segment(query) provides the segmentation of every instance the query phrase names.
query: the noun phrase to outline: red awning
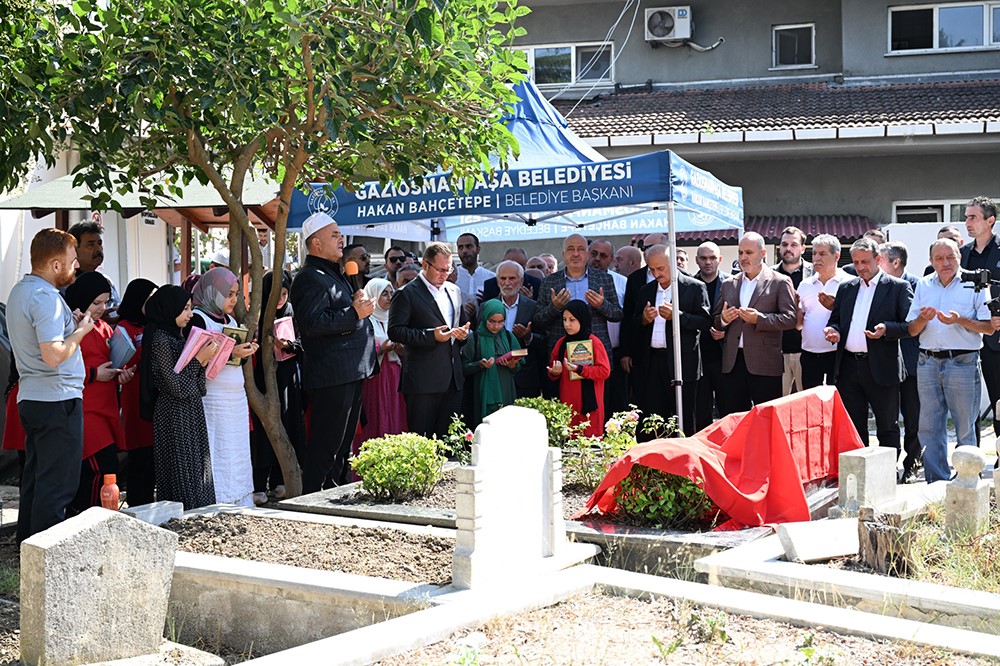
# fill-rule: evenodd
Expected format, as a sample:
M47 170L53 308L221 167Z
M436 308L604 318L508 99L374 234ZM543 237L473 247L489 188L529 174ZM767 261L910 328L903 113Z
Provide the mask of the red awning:
M805 233L808 243L815 236L824 233L834 235L842 242L852 242L863 236L866 231L877 226L865 216L855 215L807 215L793 216L748 216L745 222L745 230L760 233L768 244L779 244L782 230L789 226L797 227ZM739 241L737 230L725 230L698 232L684 232L676 234L678 245L692 246L708 240L721 244L735 244Z

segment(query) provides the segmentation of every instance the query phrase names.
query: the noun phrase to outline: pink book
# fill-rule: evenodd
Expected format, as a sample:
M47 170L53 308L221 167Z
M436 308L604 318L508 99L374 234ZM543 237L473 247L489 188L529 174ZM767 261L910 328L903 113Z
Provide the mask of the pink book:
M295 339L295 332L292 317L282 317L274 321L274 336L275 340L282 339L291 341ZM293 357L294 353L287 352L279 347L276 342L274 347L275 361L283 361Z
M181 354L177 362L174 367L174 372L179 373L187 366L196 355L200 349L212 339L212 335L202 328L196 326L191 329Z
M219 344L219 350L206 367L206 379L214 379L228 362L236 343L233 339L225 335L220 332L211 334Z

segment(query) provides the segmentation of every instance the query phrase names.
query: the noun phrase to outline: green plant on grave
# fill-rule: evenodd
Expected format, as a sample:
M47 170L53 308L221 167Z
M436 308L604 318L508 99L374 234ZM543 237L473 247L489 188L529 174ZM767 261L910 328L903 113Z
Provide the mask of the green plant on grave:
M683 645L683 638L679 636L668 644L666 644L654 635L650 637L660 656L666 663L668 661L668 657Z
M450 458L455 460L462 465L467 465L471 463L471 446L475 435L468 427L460 414L453 414L444 441L443 447L446 455Z
M691 479L641 465L635 465L628 476L616 486L616 500L621 513L636 524L662 529L691 529L713 524L722 514L704 492L702 479Z
M440 441L411 433L402 433L368 440L362 444L358 455L351 458L351 467L362 480L362 490L378 499L385 499L395 502L429 494L442 475L442 467L446 459L442 454L443 446Z
M605 433L603 437L578 437L570 441L564 449L563 468L567 486L579 486L590 489L596 488L603 479L612 464L637 443L635 433L641 412L631 405L629 411L615 413L605 424Z
M515 399L515 405L536 410L545 417L548 433L549 447L565 448L573 439L576 429L571 425L575 412L571 407L557 399L548 399L540 397L527 397Z
M661 416L657 414L650 414L645 419L642 426L642 433L651 435L652 439L657 439L669 437L683 437L684 434L677 426L678 421L676 416L672 416L666 420Z

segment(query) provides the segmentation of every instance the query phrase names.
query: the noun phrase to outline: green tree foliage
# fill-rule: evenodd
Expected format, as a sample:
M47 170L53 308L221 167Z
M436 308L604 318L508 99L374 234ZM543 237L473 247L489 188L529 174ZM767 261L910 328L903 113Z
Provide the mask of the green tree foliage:
M505 104L515 101L507 84L522 78L524 54L506 48L522 30L514 22L527 11L512 0L145 0L101 3L78 0L34 5L26 17L2 29L10 58L0 75L0 191L15 187L34 158L51 161L71 144L81 157L75 180L98 192L91 207L120 209L114 197L137 188L147 193L147 206L179 194L193 179L215 186L230 210L231 265L241 265L242 237L254 238L242 200L244 182L255 174L267 175L281 185L274 254L276 265L284 255L288 207L294 188L317 181L354 186L364 180L416 179L441 167L464 177L481 176L491 153L505 160L517 143L500 122ZM298 492L300 476L291 446L280 424L272 356L266 353L267 400L255 387L246 368L248 397L274 443L290 493ZM263 311L268 330L279 292L262 308L259 292L252 292L249 311L238 314L252 328ZM252 284L259 284L262 272L260 247L250 242Z

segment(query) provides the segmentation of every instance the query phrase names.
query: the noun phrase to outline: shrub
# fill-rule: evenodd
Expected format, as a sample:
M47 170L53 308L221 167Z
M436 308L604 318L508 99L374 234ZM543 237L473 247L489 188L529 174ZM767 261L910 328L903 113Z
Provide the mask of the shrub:
M368 440L362 444L358 455L351 458L351 468L362 478L362 490L378 499L387 499L395 502L429 494L442 475L442 467L446 459L441 453L442 444L438 441L410 433L403 433Z
M630 411L616 413L606 423L604 437L579 437L569 442L565 448L563 459L563 467L567 485L595 489L603 479L611 465L636 444L635 434L640 412L632 405Z
M640 465L635 465L628 476L616 486L616 498L620 512L635 524L648 526L660 529L690 529L714 525L722 514L704 492L702 479L694 480Z
M571 407L557 399L549 399L537 397L519 398L515 400L515 405L536 410L544 416L547 423L549 447L566 448L574 434L574 429L571 425L575 412Z
M443 445L444 453L462 465L469 465L471 461L471 446L474 439L474 433L468 428L461 415L453 414Z

